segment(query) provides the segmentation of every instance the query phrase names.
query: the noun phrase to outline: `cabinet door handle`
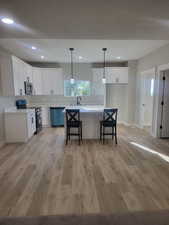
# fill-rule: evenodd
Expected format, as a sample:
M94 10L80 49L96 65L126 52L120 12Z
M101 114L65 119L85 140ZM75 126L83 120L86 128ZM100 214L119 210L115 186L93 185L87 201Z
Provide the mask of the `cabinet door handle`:
M32 125L34 122L34 118L32 116Z

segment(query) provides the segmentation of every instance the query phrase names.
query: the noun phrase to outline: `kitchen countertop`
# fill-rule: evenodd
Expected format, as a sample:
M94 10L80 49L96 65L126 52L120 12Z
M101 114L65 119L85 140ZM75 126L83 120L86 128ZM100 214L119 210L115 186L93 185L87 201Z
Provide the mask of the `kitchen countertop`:
M43 104L37 103L39 104L28 104L27 107L63 107L63 108L68 106L69 105L57 104L48 104L50 103L45 104L41 103Z
M69 106L64 109L79 109L81 113L102 113L104 109L104 106L100 105L81 105L77 106ZM62 111L65 112L65 111L66 110Z
M18 109L15 107L9 107L11 108L6 108L4 112L7 113L26 113L31 112L36 110L32 109Z
M62 104L54 104L48 103L46 104L42 103L38 103L34 104L28 104L28 107L50 107L48 108L53 107L59 107L68 108L66 109L71 108L79 108L81 112L93 111L97 112L95 111L99 112L97 111L103 111L104 107L103 105L81 105L77 106L79 105Z

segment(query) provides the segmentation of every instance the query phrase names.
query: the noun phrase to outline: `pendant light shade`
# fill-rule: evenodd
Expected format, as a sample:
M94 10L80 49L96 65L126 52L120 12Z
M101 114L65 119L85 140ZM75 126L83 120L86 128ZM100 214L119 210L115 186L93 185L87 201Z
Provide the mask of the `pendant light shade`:
M73 54L74 48L69 48L71 55L71 74L70 83L73 84L74 84L75 80L74 78L74 74L72 73L74 73L73 68Z
M102 50L103 50L104 57L103 70L103 74L102 81L104 85L106 82L105 69L106 65L105 54L107 50L107 48L103 48Z

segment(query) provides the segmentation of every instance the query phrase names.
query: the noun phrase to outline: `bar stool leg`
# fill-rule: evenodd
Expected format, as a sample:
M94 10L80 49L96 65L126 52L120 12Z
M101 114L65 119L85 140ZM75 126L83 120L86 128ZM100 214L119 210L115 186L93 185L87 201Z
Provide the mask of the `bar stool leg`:
M78 128L78 132L79 142L79 146L80 144L81 135L80 132L81 134L80 129L80 125Z
M100 142L102 139L102 124L100 122Z
M82 124L81 126L81 142L82 140Z
M66 129L66 146L68 143L68 126Z
M103 125L103 145L105 141L105 127Z
M115 142L117 145L117 129L115 125Z

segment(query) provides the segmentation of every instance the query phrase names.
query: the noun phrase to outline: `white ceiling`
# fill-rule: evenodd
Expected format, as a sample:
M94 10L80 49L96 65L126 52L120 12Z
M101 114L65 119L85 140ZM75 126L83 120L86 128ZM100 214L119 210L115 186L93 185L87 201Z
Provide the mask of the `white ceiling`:
M168 43L168 41L160 40L80 40L42 39L0 39L0 46L8 50L15 55L25 60L30 61L35 61L56 62L60 63L65 62L70 62L70 53L69 48L71 47L75 48L74 53L74 62L103 62L103 53L102 48L107 47L106 58L107 61L124 61L138 59L146 55L164 45ZM31 47L33 46L37 47L37 50L32 50ZM42 54L46 58L40 59ZM79 55L83 57L82 59L79 59ZM118 55L122 58L117 59Z
M0 24L0 38L34 38L81 39L112 39L117 40L121 39L126 40L131 40L135 39L140 40L169 40L169 0L47 0L0 0L0 18L5 17L10 17L14 19L15 23L13 26L7 26L1 23Z

